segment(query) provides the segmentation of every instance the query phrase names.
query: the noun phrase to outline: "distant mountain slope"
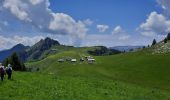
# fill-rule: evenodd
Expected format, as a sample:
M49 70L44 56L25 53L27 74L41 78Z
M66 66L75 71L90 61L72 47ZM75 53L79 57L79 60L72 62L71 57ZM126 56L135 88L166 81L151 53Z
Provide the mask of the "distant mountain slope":
M129 52L132 48L134 50L144 47L142 46L116 46L114 47L110 47L110 49L114 49L120 51L124 52L123 51Z
M93 55L99 55L97 56L105 55L109 55L114 54L121 53L120 51L112 49L112 50L109 49L103 46L90 47L86 48L87 47L82 48L70 46L62 45L57 41L49 38L45 38L47 39L42 40L44 39L41 40L26 51L28 56L27 59L27 61L30 61L41 60L49 56L54 54L59 53L66 51L70 51L75 50L84 49L85 51L86 52ZM79 50L78 52L80 52Z
M12 48L13 49L7 50L0 52L1 59L0 60L1 62L6 58L12 54L13 52L17 52L19 56L22 60L23 61L34 61L41 60L49 56L54 54L59 53L66 51L78 50L77 52L81 52L79 50L82 49L84 49L86 53L96 56L111 55L121 53L119 50L111 49L108 48L103 46L89 47L82 47L82 48L70 46L60 45L61 44L57 41L47 37L48 38L42 39L38 42L32 46L30 47L25 47L24 45L20 44L17 45Z
M121 51L113 49L110 49L104 46L98 46L94 47L94 50L89 50L88 53L92 55L97 56L110 55L117 54L121 53Z
M58 46L61 44L58 41L51 39L47 37L48 38L44 39L41 40L37 43L31 47L25 46L22 44L18 44L12 48L8 50L1 51L0 54L0 62L2 62L5 58L9 57L12 53L16 52L22 60L22 61L33 60L37 60L41 59L41 58L45 52L49 50L52 46Z
M22 44L17 44L17 45L10 49L6 50L0 51L0 62L1 62L6 58L10 56L11 54L15 52L19 54L24 54L26 49L30 48L28 47L30 46L25 46ZM24 55L21 56L19 57L24 59Z
M60 44L58 41L51 39L47 37L47 38L43 40L44 39L41 40L26 51L28 56L28 58L26 59L32 60L36 60L40 59L43 53L48 50L53 46L59 45L57 46L61 45Z

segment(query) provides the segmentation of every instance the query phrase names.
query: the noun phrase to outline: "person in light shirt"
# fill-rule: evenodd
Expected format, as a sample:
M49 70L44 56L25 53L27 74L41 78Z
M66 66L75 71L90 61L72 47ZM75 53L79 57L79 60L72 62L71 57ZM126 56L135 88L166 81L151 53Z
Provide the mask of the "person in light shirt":
M11 79L12 73L12 68L10 64L9 63L7 69L6 67L6 72L8 76L8 79Z

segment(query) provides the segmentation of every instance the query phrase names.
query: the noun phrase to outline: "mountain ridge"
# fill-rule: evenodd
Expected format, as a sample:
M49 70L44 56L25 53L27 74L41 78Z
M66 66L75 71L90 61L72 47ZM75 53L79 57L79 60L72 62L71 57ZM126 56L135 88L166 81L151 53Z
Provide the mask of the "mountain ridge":
M50 48L55 45L60 45L60 43L58 41L51 39L48 37L44 39L42 39L38 42L33 45L34 46L28 47L30 46L25 46L22 44L21 43L14 46L10 49L5 50L1 51L0 52L0 62L1 62L5 59L9 57L11 54L12 56L12 53L16 52L22 60L23 61L25 61L29 59L38 59L42 53Z
M113 49L118 50L123 52L125 52L123 51L128 52L133 49L134 50L139 49L145 47L141 45L142 46L132 46L128 45L126 46L118 46L110 47L110 49Z
M13 55L11 54L15 52L19 54L21 53L24 53L26 49L31 48L29 46L25 46L22 44L18 44L14 46L10 49L5 50L1 51L0 52L0 62L1 62L5 59L9 57L11 55ZM22 58L21 55L20 58Z

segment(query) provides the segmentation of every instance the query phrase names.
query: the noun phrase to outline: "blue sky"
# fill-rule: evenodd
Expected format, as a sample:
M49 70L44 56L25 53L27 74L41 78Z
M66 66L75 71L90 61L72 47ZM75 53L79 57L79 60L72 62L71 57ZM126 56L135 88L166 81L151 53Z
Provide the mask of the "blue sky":
M113 26L121 25L126 28L130 30L136 28L140 24L146 20L147 16L148 15L153 11L161 12L160 6L158 6L157 2L154 0L68 0L51 0L51 4L50 8L55 12L61 12L66 13L70 15L74 18L78 20L81 20L89 18L97 23L101 23Z
M57 40L62 43L68 45L80 46L84 46L103 45L109 47L123 45L145 45L150 44L155 37L158 41L164 38L166 34L170 32L170 0L23 0L0 0L0 38L1 40L0 45L1 49L5 49L9 48L18 43L22 43L26 45L32 45L41 39L41 38L50 37Z
M153 11L159 11L160 13L160 8L155 0L113 0L68 0L51 0L51 5L50 7L53 11L57 13L58 12L66 13L70 15L74 18L78 20L81 20L89 18L92 20L96 21L99 23L107 24L110 25L115 26L119 24L124 26L125 27L130 28L134 28L138 26L141 22L145 21L147 14L151 14L149 13Z

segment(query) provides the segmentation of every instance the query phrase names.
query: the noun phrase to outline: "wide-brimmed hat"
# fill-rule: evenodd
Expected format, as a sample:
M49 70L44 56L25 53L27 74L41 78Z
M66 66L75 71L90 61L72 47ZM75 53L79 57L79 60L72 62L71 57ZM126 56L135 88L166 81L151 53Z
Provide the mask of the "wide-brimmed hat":
M8 64L8 67L12 66L10 65L12 64Z

